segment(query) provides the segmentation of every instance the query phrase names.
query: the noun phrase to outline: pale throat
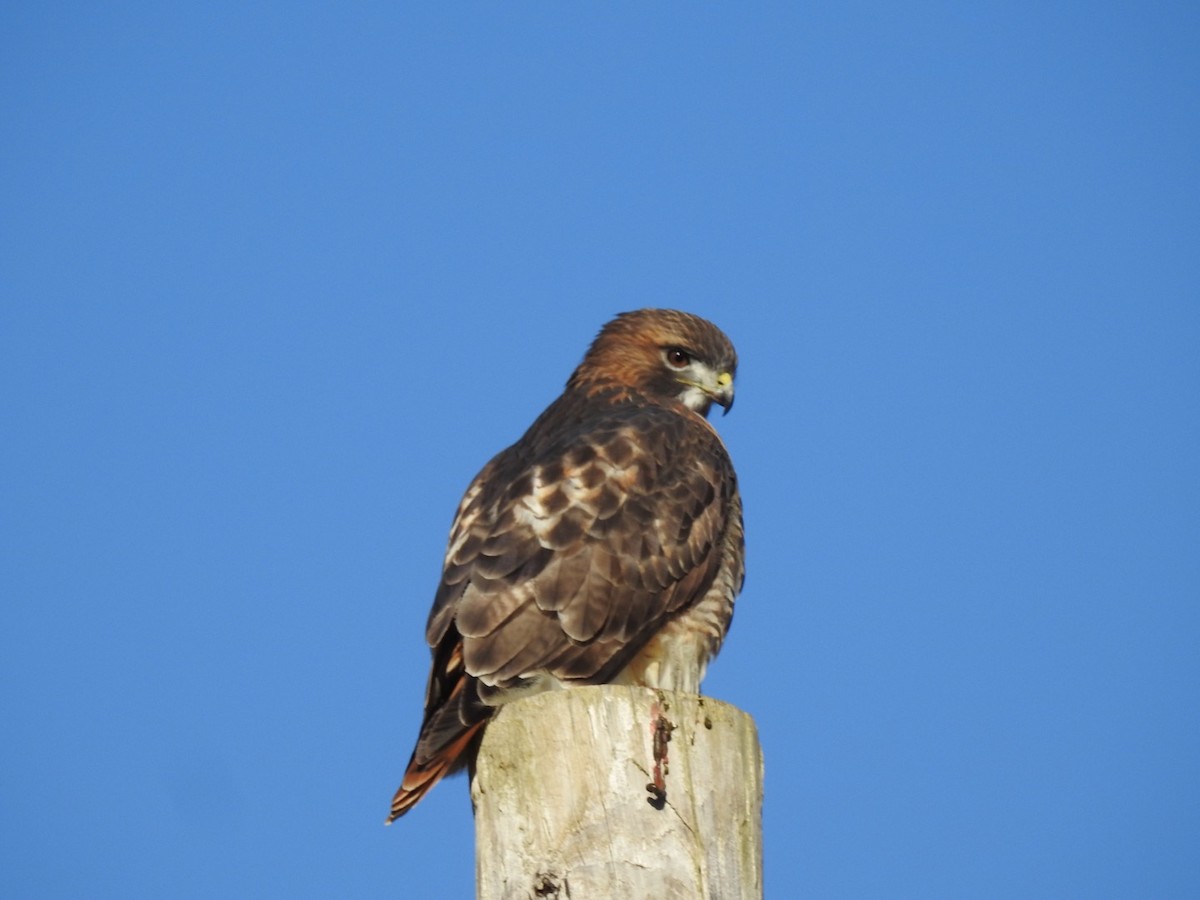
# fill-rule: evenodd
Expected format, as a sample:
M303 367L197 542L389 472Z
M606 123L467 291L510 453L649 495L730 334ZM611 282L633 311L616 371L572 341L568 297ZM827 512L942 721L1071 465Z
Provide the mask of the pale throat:
M706 415L711 406L712 400L710 396L698 387L689 385L685 387L684 391L679 395L679 400L686 406L692 410L702 415Z

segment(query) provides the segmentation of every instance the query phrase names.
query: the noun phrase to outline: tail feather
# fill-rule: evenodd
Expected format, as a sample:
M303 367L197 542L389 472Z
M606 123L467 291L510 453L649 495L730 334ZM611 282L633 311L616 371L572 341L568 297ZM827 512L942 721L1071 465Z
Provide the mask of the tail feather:
M385 823L389 825L416 805L441 779L455 771L467 762L466 757L475 739L485 723L481 721L469 727L452 741L441 748L428 760L418 760L415 751L400 786L393 797L390 814Z
M425 713L416 745L399 788L392 801L390 814L385 824L390 824L413 807L444 777L473 762L476 749L484 727L496 709L480 700L479 681L467 673L464 663L462 642L457 630L451 627L435 650L434 661L426 693Z

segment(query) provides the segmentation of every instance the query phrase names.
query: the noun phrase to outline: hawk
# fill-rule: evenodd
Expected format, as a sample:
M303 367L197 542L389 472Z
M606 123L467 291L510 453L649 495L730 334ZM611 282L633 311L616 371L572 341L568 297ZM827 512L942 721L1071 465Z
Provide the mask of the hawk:
M484 726L502 703L530 693L575 685L618 683L697 693L708 662L722 646L745 575L742 507L734 470L722 441L706 417L713 402L728 411L733 402L736 353L728 337L709 321L678 310L646 309L620 314L602 328L560 395L517 442L494 457L473 480L458 508L425 634L433 656L420 732L403 780L392 802L388 824L411 809L441 778L472 761Z

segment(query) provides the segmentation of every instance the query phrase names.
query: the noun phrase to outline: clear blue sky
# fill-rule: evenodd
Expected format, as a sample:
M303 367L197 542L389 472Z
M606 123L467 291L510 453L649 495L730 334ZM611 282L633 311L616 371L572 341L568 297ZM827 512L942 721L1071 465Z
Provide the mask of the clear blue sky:
M1180 897L1200 894L1200 9L1192 3L890 4L457 4L10 4L0 16L0 417L0 674L0 892L6 896L470 897L473 829L464 779L447 782L396 827L381 826L417 729L428 658L421 637L453 509L471 476L554 397L598 327L616 311L650 305L687 308L721 324L742 355L737 409L718 422L742 479L750 571L730 638L704 688L756 717L767 759L766 874L769 897Z

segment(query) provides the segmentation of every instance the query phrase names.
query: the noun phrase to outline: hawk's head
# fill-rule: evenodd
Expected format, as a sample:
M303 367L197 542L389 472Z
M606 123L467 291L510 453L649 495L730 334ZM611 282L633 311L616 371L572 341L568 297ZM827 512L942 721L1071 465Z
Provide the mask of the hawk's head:
M737 357L731 342L723 332L707 320L685 312L662 309L643 309L620 314L604 326L569 381L568 386L614 381L651 397L677 400L705 416L715 401L728 412L733 403Z

